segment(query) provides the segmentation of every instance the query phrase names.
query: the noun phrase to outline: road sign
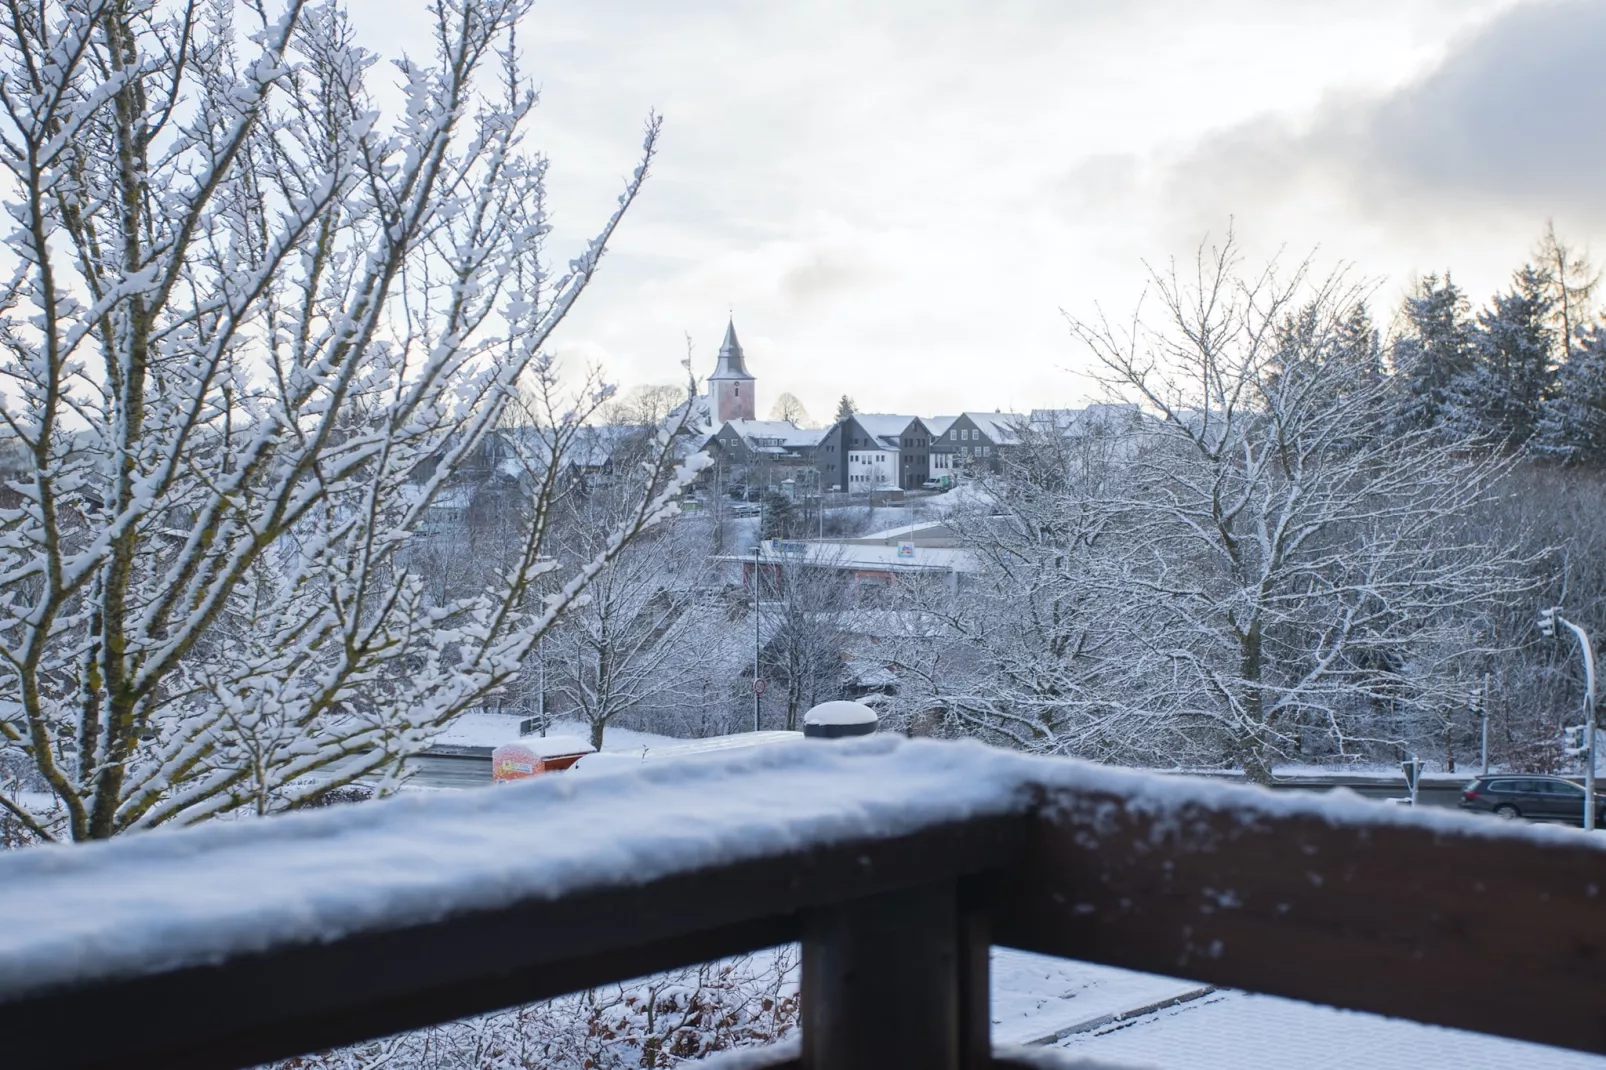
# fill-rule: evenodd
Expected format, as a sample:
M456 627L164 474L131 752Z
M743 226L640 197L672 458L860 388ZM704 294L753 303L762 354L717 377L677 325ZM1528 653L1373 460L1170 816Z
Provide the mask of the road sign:
M766 681L762 679L755 679L752 684L752 688L755 695L763 695L767 687Z

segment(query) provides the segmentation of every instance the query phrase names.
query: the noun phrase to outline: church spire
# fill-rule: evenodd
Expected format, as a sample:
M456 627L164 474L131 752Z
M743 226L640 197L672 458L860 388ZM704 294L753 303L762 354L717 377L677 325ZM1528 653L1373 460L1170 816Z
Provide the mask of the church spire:
M709 380L750 380L754 378L745 368L744 355L734 329L733 318L728 321L727 329L719 352L715 372L709 376Z

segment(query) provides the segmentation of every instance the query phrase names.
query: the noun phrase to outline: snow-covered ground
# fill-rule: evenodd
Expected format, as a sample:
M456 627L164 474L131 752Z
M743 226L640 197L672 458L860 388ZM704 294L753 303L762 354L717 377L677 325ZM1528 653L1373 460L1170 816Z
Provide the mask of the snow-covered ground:
M1198 983L1000 948L993 951L991 1007L994 1043L1025 1044L1041 1042L1082 1028L1091 1029L1100 1021L1205 991Z
M1056 1046L1069 1053L1117 1065L1170 1070L1372 1070L1397 1067L1413 1070L1466 1070L1470 1067L1511 1067L1526 1070L1606 1070L1605 1057L1242 992L1219 991L1182 1004L1064 1038Z
M526 715L476 711L462 714L432 741L435 745L493 748L520 738L519 728ZM603 751L626 751L687 742L673 737L612 727L605 731ZM590 738L589 728L580 722L569 720L555 720L548 726L548 735Z

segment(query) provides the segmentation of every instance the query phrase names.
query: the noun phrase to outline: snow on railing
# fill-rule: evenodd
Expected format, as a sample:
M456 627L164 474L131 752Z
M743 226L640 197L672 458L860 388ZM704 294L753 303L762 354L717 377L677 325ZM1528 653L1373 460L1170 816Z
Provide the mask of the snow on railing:
M0 1045L8 1066L240 1066L791 940L804 945L802 1066L849 1069L897 1059L950 1068L989 1066L986 950L991 943L1591 1050L1606 1051L1606 931L1596 923L1606 879L1606 837L1375 805L1345 793L1303 795L1028 757L979 745L877 738L798 742L578 778L561 774L485 791L401 798L263 820L148 833L100 845L34 848L0 857L8 924L0 927ZM58 1037L88 1019L97 1034L63 1050ZM1488 976L1523 976L1521 991L1485 984Z

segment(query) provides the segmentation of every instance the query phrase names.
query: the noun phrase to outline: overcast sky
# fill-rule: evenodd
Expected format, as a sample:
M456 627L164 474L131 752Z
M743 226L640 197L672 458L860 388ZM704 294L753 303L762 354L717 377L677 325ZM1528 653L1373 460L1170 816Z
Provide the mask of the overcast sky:
M708 374L730 309L758 380L761 417L781 390L797 393L818 420L847 392L866 410L935 414L1078 403L1095 393L1059 310L1129 312L1140 293L1144 263L1184 255L1232 221L1251 255L1317 253L1324 264L1346 261L1380 285L1376 301L1389 311L1417 273L1451 268L1477 301L1502 285L1551 217L1564 238L1606 252L1606 2L1573 0L541 0L524 35L527 61L544 94L533 139L549 156L562 259L606 216L630 167L650 108L665 115L664 139L653 176L556 348L572 363L598 362L621 385L674 381L689 332L700 376ZM386 55L428 49L416 0L352 0L364 37Z

